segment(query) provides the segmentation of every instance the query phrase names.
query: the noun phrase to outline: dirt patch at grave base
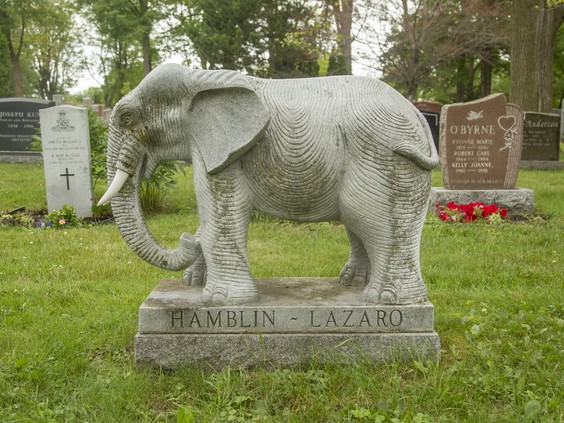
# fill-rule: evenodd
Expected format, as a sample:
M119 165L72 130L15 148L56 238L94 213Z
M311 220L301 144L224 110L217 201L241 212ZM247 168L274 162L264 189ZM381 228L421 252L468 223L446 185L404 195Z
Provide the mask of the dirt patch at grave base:
M0 211L0 225L5 226L14 226L32 228L34 227L41 228L48 213L47 209L32 210L28 210L24 207L20 207L9 211ZM83 225L98 225L114 223L113 215L111 211L105 211L97 214L93 217L80 219Z

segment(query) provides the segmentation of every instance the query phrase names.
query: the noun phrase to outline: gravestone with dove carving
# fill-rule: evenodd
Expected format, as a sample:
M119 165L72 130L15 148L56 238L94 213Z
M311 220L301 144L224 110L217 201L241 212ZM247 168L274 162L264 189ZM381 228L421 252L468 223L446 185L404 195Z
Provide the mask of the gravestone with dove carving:
M532 190L515 188L520 163L523 140L523 113L518 105L507 103L504 94L495 94L472 102L444 105L441 112L440 145L439 149L443 176L444 188L432 187L429 206L433 210L438 203L445 204L451 201L460 204L465 204L478 201L499 206L507 209L511 217L532 214L534 205L534 194Z

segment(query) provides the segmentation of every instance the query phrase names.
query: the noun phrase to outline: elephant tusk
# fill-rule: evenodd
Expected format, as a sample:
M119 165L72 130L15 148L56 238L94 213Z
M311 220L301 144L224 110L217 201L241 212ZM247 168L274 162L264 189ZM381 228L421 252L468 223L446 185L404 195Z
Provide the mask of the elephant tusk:
M117 169L114 178L112 182L105 193L99 201L97 205L99 206L107 204L121 189L130 175L121 169Z

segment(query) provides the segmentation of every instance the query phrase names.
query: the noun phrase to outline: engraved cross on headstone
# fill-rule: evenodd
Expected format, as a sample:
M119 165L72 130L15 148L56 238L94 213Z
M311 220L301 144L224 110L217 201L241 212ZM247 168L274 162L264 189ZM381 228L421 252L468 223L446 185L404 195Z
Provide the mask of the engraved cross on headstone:
M66 170L65 174L60 174L60 176L65 176L66 178L67 190L70 190L69 180L69 176L74 176L74 174L70 174L68 168L66 168Z

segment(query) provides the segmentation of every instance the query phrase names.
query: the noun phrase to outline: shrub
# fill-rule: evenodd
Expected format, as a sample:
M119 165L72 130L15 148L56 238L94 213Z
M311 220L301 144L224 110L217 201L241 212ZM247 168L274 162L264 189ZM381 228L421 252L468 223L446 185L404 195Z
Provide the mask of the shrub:
M82 219L77 216L75 208L73 206L63 205L63 208L60 210L54 210L39 221L37 226L41 228L45 228L49 227L56 228L74 228L82 226Z

